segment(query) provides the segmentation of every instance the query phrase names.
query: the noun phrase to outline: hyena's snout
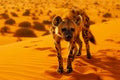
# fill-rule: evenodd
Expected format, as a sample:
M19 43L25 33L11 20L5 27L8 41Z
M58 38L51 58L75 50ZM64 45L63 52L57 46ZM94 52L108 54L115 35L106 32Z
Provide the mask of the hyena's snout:
M67 41L70 41L72 39L73 35L72 31L68 30L67 30L62 34L64 35L64 39Z

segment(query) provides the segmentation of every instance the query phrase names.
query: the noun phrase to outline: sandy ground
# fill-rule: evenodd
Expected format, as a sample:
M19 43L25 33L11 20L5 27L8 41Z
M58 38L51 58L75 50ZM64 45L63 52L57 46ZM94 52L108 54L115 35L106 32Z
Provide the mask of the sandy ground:
M44 37L31 39L29 40L19 42L15 43L10 43L12 44L0 46L1 53L0 56L0 80L119 80L120 70L120 32L119 34L120 27L119 29L120 23L120 19L115 19L108 22L100 24L99 23L91 26L91 29L95 36L97 41L97 45L95 45L91 44L92 59L88 60L86 57L85 51L85 47L84 46L82 50L82 54L80 57L76 57L75 61L73 63L73 67L74 71L72 73L68 74L66 73L60 74L56 72L57 66L57 61L56 52L53 43L52 36L50 35ZM64 63L64 68L66 68L67 50L67 43L63 41L62 46L63 46L62 53L63 51Z
M67 1L56 0L56 2L53 0L0 0L0 80L119 80L120 76L120 0L86 0L65 0ZM69 74L65 73L61 74L57 73L57 69L58 63L56 55L56 51L54 47L54 43L52 37L48 32L50 25L44 23L46 20L48 23L55 14L64 15L67 9L73 7L77 7L86 11L90 18L92 23L93 23L90 28L96 39L97 43L98 44L94 45L90 43L90 48L92 55L92 59L87 59L86 56L85 46L83 43L82 54L80 57L76 57L73 63L73 72ZM15 34L16 30L20 29L19 24L25 21L26 21L30 23L32 25L28 27L39 37L32 38L34 37L29 38L27 37L14 37L13 35ZM62 43L62 54L64 62L64 68L66 71L66 64L68 53L68 43L64 41ZM44 24L45 26L39 30L37 30L33 28L33 23L36 22ZM15 22L14 24L6 24L5 22L10 19L11 18L16 21ZM10 30L2 32L1 33L1 29L5 26L7 26ZM28 11L27 16L23 16L27 9ZM15 14L11 14L11 13L11 12ZM38 26L42 26L40 25L38 24Z

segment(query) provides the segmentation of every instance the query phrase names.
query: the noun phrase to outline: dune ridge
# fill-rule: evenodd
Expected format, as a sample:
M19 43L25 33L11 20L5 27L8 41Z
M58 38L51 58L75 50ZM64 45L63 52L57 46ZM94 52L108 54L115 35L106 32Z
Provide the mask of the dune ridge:
M55 0L4 0L0 0L0 80L119 80L120 78L120 24L120 0L65 0ZM92 59L88 60L86 57L85 46L83 42L82 54L80 57L76 57L73 63L73 72L69 74L65 72L62 74L57 73L58 62L57 59L56 51L54 47L54 43L51 35L50 34L49 29L51 26L51 22L52 18L56 15L66 15L68 10L68 9L73 8L77 8L85 10L85 11L89 16L91 21L91 26L90 28L96 39L98 45L94 45L90 43L90 48L92 55ZM67 42L63 41L62 44L62 53L64 64L64 70L66 70L66 64L68 53L68 48L67 50L68 45ZM34 38L29 36L33 35L32 37L35 33ZM22 37L26 35L27 37ZM82 41L84 40L81 37Z
M73 63L73 72L69 74L66 73L60 74L56 72L57 66L57 61L56 52L53 43L52 37L53 36L49 35L42 37L31 39L19 42L8 44L0 46L1 53L0 56L0 80L59 80L57 79L62 80L119 80L120 70L120 47L118 41L119 43L120 39L119 34L120 36L119 30L120 22L119 24L120 19L116 19L105 23L99 24L100 23L91 26L91 30L94 34L96 38L97 44L98 45L89 44L91 45L92 59L90 60L86 59L85 48L83 45L82 54L80 57L76 57L74 62ZM66 67L67 51L67 43L63 41L62 43L63 49L62 48L64 63L64 68Z

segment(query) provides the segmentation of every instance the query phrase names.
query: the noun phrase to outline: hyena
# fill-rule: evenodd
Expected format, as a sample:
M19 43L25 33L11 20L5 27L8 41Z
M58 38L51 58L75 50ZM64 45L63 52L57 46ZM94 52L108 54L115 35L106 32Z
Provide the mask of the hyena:
M82 45L82 41L80 39L80 32L82 32L82 36L86 45L87 58L90 59L91 57L89 46L89 41L90 41L95 44L95 40L94 37L91 32L89 28L90 24L90 22L89 18L86 14L85 12L77 10L71 10L69 15L67 16L63 19L59 16L55 16L52 21L52 26L51 31L53 36L55 47L57 52L58 62L59 62L58 71L59 73L63 73L64 72L63 67L63 59L61 53L61 40L63 39L68 42L69 42L69 53L67 61L67 73L73 72L72 71L72 62L74 59L75 55L80 56L81 54ZM77 44L79 48L77 50Z

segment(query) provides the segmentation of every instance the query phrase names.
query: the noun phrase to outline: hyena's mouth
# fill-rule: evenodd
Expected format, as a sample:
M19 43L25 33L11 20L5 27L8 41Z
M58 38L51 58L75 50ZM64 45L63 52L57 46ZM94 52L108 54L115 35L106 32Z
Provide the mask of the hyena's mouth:
M65 29L64 31L64 27L62 30L63 34L63 38L67 41L70 41L72 39L73 35L73 31Z
M70 41L72 39L72 35L66 35L64 39L67 41Z

